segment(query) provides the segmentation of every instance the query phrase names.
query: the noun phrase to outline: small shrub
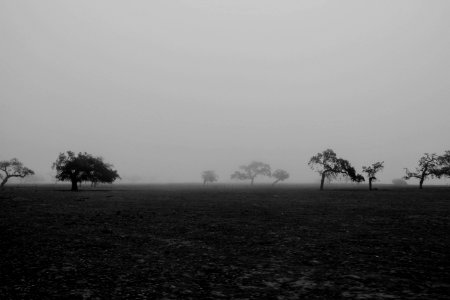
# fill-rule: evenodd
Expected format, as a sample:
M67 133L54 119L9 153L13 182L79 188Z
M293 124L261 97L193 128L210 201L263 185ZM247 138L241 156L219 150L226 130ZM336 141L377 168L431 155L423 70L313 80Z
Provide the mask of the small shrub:
M393 185L399 186L403 186L407 185L407 182L403 179L393 179L392 182Z

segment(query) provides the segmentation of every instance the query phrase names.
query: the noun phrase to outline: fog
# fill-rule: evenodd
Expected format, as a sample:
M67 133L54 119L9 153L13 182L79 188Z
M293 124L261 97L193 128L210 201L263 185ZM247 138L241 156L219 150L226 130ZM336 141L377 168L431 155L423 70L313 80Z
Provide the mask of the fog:
M216 170L220 182L230 182L230 174L243 164L258 160L288 171L292 175L286 182L317 182L320 177L306 165L311 156L330 147L340 156L349 160L360 173L362 166L384 160L386 168L379 175L381 182L390 183L392 179L403 176L405 167L414 168L423 152L441 153L450 148L448 115L450 111L450 1L263 1L259 0L135 1L0 1L0 161L16 157L39 175L42 181L51 180L51 165L60 153L69 150L97 155L112 163L125 182L201 182L200 173L208 169Z

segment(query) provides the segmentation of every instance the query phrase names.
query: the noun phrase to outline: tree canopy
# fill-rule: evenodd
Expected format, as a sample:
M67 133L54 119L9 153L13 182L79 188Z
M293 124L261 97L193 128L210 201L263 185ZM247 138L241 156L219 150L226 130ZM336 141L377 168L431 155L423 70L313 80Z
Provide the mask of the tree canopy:
M323 189L325 178L330 180L336 178L339 176L349 177L352 181L359 182L364 181L364 177L361 175L356 173L355 169L351 165L347 160L337 157L336 153L331 149L327 149L322 152L317 154L311 158L308 164L311 168L313 170L317 172L321 175L321 179L320 190L324 190Z
M111 164L103 162L103 157L95 157L85 152L76 154L71 151L67 151L67 153L60 153L56 161L53 163L52 168L57 170L56 179L60 181L69 181L73 184L71 190L74 191L78 190L77 182L78 183L85 181L89 181L94 185L99 182L104 183L111 183L120 177Z
M251 181L251 185L255 184L254 183L255 178L260 175L262 176L266 176L270 177L271 175L271 169L270 165L262 162L256 161L254 161L249 164L240 166L240 171L236 171L231 175L231 179L245 180L249 180Z
M15 177L23 178L29 175L34 175L34 171L24 166L22 162L20 162L17 158L13 158L10 160L0 161L0 169L3 173L4 174L0 173L0 179L3 181L0 183L0 187L3 187L7 182L10 178Z

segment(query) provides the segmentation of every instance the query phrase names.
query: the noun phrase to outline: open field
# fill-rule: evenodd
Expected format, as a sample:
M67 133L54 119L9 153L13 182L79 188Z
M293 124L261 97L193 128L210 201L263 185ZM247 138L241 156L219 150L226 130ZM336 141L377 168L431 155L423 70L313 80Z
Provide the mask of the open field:
M0 299L263 299L450 299L450 189L446 187L393 189L385 187L375 191L342 188L320 192L317 186L260 187L190 186L118 186L69 192L66 186L8 187L0 193Z

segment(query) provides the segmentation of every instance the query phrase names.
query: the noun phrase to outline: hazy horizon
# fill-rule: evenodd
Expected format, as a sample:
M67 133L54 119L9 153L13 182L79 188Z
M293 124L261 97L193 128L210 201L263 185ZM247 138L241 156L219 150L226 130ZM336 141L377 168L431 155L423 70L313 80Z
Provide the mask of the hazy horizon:
M200 182L202 170L215 170L221 182L231 182L230 175L241 166L255 160L270 164L273 170L280 168L290 172L288 183L318 182L319 176L306 165L311 156L330 148L361 172L362 166L384 160L386 168L378 176L382 184L403 176L405 167L413 169L424 152L440 154L450 149L448 116L450 109L450 1L276 1L220 1L216 0L144 1L11 1L0 2L0 134L1 142L0 161L16 157L43 179L51 181L51 166L61 151L88 152L113 164L124 181L148 183Z

